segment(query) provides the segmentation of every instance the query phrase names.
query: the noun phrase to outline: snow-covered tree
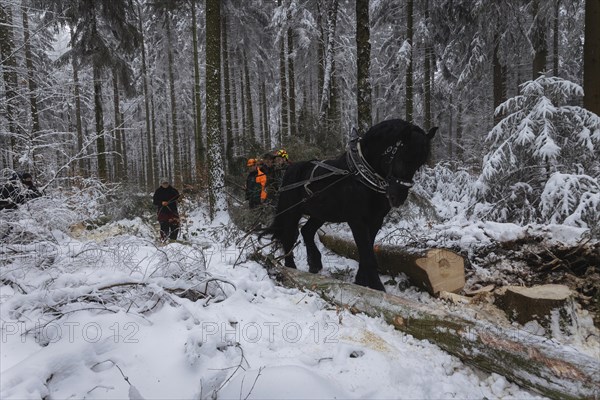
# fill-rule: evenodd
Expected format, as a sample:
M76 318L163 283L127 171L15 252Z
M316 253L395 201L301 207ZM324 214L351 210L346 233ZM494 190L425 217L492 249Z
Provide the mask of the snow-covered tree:
M556 77L540 76L537 80L525 82L521 87L521 94L506 101L497 108L495 112L506 116L489 132L487 139L491 144L489 153L484 158L483 170L478 181L478 190L485 200L495 205L489 215L502 220L522 222L566 222L571 224L597 226L600 213L600 203L598 199L600 191L600 161L598 157L600 149L600 117L581 107L568 104L570 100L583 95L581 85Z

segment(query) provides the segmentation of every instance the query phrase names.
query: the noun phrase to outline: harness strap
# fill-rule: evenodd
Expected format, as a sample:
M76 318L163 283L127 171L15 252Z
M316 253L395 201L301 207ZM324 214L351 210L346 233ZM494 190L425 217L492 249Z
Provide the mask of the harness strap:
M304 187L308 194L312 196L312 191L308 187L308 185L314 182L336 175L346 175L350 174L350 171L338 168L325 163L321 161L313 160L312 163L315 164L311 172L310 179L290 184L279 188L279 192L290 190L300 187ZM314 177L315 172L319 166L330 171L330 172Z
M359 181L369 188L380 193L385 193L388 186L388 182L372 169L362 154L360 144L357 140L353 140L348 143L347 150L347 161L352 173L358 175Z

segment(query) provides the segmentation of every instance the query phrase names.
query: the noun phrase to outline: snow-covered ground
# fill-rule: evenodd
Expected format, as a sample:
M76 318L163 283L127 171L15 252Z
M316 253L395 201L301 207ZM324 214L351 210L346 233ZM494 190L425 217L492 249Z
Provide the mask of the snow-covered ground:
M152 229L139 220L114 223L95 231L68 233L54 229L43 242L18 245L2 250L6 262L0 273L0 315L2 327L0 366L1 399L46 398L147 398L243 398L303 399L310 398L482 398L541 398L508 382L504 377L474 370L430 343L396 331L382 320L337 309L313 294L276 285L259 264L244 259L244 249L235 243L241 236L224 217L209 225L201 211L190 215L185 225L188 241L159 247L154 244ZM208 285L208 297L193 301L181 295L183 291L205 291ZM325 254L325 269L347 262L351 271L356 265Z

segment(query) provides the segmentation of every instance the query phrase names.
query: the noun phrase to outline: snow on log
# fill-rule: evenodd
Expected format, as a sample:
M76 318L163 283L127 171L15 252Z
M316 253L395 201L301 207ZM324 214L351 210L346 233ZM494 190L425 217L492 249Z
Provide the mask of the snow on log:
M408 250L397 246L385 245L376 245L375 250L380 272L393 276L404 273L408 276L413 284L427 291L433 295L438 295L441 291L450 292L458 292L465 286L464 258L448 249ZM327 233L320 233L319 237L324 246L342 256L353 259L358 260L358 253L355 243L350 239L343 238Z
M574 309L573 293L566 285L550 284L530 287L510 286L503 288L496 293L496 299L495 304L506 312L510 319L518 322L523 325L530 321L535 320L545 327L549 326L553 318L561 325L573 325L572 319L575 314Z
M309 273L283 267L272 258L256 252L255 259L268 268L270 275L287 287L312 290L326 300L353 313L363 313L376 317L382 317L397 329L416 338L430 341L449 353L482 370L497 373L522 386L552 398L569 399L597 399L600 395L600 360L572 349L566 352L562 346L543 337L532 335L509 324L485 318L485 312L480 310L469 312L464 305L456 312L442 305L434 306L418 303L409 299L384 293L321 275Z

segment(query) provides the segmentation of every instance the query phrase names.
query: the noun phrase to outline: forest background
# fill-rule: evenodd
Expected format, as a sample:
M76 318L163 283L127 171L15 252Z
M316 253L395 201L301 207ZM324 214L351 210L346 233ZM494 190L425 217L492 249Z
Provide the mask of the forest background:
M225 178L243 176L246 158L284 147L294 160L333 157L342 152L353 128L363 132L370 126L387 118L403 118L425 128L439 125L428 175L430 188L443 180L448 196L469 196L473 213L502 221L564 223L595 228L600 212L600 1L596 0L355 0L205 0L129 0L107 1L79 0L0 0L1 95L0 100L0 168L7 174L14 170L31 172L44 189L80 189L96 185L123 184L129 193L154 190L159 176L171 176L175 184L207 194L211 215L226 207Z

